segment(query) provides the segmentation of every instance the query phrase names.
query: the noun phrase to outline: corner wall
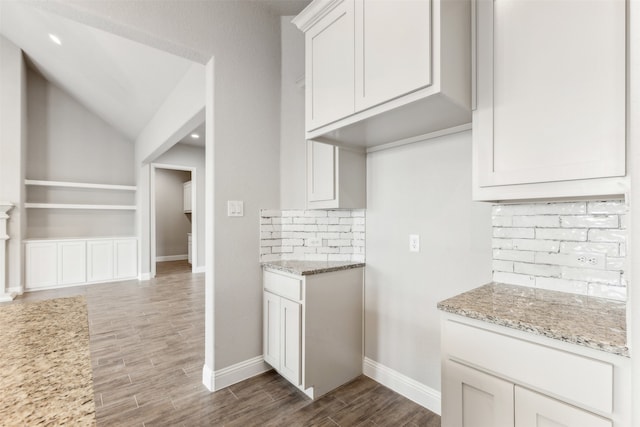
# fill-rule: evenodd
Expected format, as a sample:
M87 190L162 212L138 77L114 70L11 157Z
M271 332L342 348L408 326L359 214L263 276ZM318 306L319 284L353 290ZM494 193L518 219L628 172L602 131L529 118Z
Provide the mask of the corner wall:
M471 202L471 133L467 131L392 149L370 153L367 157L367 202L365 300L365 356L373 361L381 375L389 368L417 383L434 396L438 396L440 388L440 316L436 306L437 302L491 281L491 204ZM420 234L420 253L409 253L409 234ZM433 399L429 409L439 413L439 397Z
M6 285L7 291L20 293L23 288L22 265L22 240L25 230L24 194L25 160L27 105L26 92L26 69L21 50L15 45L4 37L0 36L0 191L0 201L14 203L14 208L9 212L10 218L7 225L7 231L9 238L7 245L6 276ZM4 294L6 289L0 289L0 295Z

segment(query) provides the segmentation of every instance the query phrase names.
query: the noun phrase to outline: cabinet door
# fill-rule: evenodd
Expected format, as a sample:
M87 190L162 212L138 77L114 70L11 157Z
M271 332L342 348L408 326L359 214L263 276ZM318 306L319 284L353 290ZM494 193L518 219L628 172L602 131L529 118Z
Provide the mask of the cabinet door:
M98 240L94 241L87 241L87 282L106 281L114 279L114 246L112 240Z
M514 427L514 388L513 384L450 360L446 360L443 375L442 416L442 427Z
M336 163L335 146L314 141L307 141L307 170L308 202L317 202L332 201L336 199Z
M612 427L611 421L549 397L523 388L515 385L515 427Z
M306 127L308 131L342 118L354 113L354 16L353 1L344 1L332 10L310 29L305 33L306 65Z
M183 211L187 213L192 212L192 183L193 182L189 181L183 184Z
M86 282L86 245L85 241L70 241L68 242L59 242L57 247L58 249L58 284L63 285Z
M264 292L263 299L263 355L265 362L272 366L276 370L280 371L280 330L281 326L280 315L281 310L280 305L281 298L268 292Z
M281 350L280 369L280 373L292 383L297 386L301 384L301 308L300 304L281 298L280 304L281 328L280 344Z
M132 278L137 276L137 239L121 239L114 241L114 278L118 279L125 278Z
M482 187L625 176L626 102L626 21L624 0L580 1L478 0L477 5L478 19L477 48L478 108L474 114L473 127L474 145L477 149L478 185Z
M355 98L356 112L427 86L431 84L431 0L410 1L386 0L355 0L355 76L356 94Z
M29 289L53 286L57 285L57 242L39 242L37 243L27 243L25 248L26 254L26 288Z

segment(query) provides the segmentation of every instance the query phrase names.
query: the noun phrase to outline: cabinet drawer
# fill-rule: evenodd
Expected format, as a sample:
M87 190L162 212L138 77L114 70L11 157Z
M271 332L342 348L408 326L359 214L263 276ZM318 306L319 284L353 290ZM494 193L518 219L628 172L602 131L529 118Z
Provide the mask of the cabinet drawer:
M511 337L453 321L446 321L443 342L447 357L482 369L519 384L533 388L552 392L555 396L572 403L606 413L613 413L613 366L609 363Z
M293 300L298 301L302 299L302 291L301 280L291 277L267 271L264 271L263 280L264 289L274 294Z

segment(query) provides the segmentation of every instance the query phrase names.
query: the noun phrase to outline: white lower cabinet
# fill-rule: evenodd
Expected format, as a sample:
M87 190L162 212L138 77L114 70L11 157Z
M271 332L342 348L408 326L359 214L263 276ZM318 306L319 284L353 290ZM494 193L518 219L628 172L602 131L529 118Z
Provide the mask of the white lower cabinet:
M113 241L109 240L99 240L95 241L87 241L87 282L95 282L109 280L114 278L114 269L113 254L114 250Z
M34 242L27 243L25 251L26 259L26 264L25 268L26 274L26 288L38 288L51 287L57 285L58 281L57 264L57 242Z
M69 241L67 242L58 242L57 245L58 268L57 272L59 285L68 285L82 283L86 281L86 241Z
M515 427L553 427L557 426L570 427L610 427L613 425L611 420L603 418L547 396L526 389L515 385Z
M362 303L363 268L345 270L304 276L294 275L274 270L265 270L263 276L263 359L290 382L314 400L362 373Z
M137 277L137 238L102 238L95 239L28 240L25 244L25 263L26 279L25 286L26 290L45 289L116 280L128 279Z
M442 319L442 427L625 427L630 425L630 366L628 358L561 342L506 328L447 314Z

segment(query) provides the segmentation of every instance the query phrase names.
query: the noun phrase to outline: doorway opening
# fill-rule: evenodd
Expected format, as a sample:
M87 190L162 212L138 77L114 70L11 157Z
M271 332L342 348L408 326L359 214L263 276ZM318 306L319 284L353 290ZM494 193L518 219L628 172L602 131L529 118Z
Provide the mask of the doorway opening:
M195 272L197 255L196 192L196 168L182 166L161 164L152 164L151 173L151 246L151 276Z

